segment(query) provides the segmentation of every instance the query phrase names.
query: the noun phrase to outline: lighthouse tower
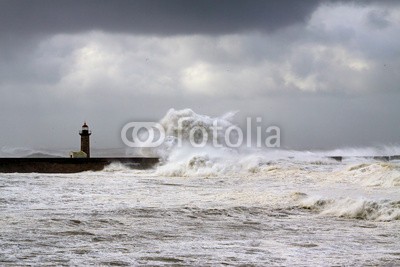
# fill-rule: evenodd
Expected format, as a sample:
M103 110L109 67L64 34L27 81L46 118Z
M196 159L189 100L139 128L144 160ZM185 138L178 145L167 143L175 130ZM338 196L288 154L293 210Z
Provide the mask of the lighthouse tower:
M89 128L85 121L80 132L79 133L81 137L81 151L85 152L87 154L87 158L90 158L90 139L91 131L89 131Z

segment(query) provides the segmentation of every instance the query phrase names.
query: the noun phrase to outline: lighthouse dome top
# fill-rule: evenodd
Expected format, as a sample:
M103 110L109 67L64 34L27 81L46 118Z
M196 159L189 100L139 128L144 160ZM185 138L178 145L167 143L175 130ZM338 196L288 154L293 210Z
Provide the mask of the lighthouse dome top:
M79 132L80 135L83 136L90 136L91 134L91 130L90 132L89 127L86 123L85 121L84 123L81 130ZM85 150L84 152L86 152Z

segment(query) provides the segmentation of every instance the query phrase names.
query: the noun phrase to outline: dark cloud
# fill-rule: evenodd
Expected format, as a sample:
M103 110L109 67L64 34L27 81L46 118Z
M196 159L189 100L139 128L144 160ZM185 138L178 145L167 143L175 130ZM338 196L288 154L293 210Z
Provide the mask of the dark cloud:
M373 28L379 29L383 29L389 26L391 24L390 23L387 17L388 17L389 13L388 10L373 10L369 12L367 16L367 24Z
M106 0L60 1L47 0L37 1L25 1L3 0L0 4L0 32L26 35L39 33L48 34L63 32L67 33L94 30L101 30L115 32L128 32L146 34L160 34L164 35L197 33L204 34L215 34L228 33L249 30L272 31L292 24L304 22L312 11L317 7L318 1L314 0L304 1L275 0L271 1L212 0L193 1L183 0L137 0L133 1L125 0L104 1Z

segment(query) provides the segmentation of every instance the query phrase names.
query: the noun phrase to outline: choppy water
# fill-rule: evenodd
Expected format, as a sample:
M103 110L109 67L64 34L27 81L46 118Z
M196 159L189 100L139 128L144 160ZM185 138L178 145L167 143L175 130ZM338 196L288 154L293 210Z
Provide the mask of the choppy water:
M121 266L139 265L208 266L229 265L284 266L400 266L400 162L386 163L363 159L354 159L340 163L320 157L308 159L303 155L287 158L270 157L263 155L249 155L245 157L213 157L207 154L176 159L154 170L142 171L129 170L117 163L100 172L89 172L77 174L0 174L0 265L6 266L41 265L98 265Z

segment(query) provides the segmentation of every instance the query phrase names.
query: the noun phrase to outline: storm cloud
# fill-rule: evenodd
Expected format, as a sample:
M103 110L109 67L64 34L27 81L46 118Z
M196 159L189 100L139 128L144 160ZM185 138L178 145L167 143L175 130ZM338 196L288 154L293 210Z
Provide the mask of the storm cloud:
M0 147L16 146L31 147L74 148L79 141L76 132L84 119L94 129L93 140L95 148L122 146L118 133L126 122L134 120L158 120L171 108L192 108L199 113L216 116L231 110L239 110L236 123L243 125L247 116L261 116L265 125L275 124L281 127L284 147L299 149L322 149L349 146L385 145L398 143L400 129L398 120L400 91L400 5L393 1L148 1L0 1L0 120L1 124Z
M1 1L0 8L0 32L12 34L40 34L73 33L85 31L98 30L110 32L163 35L180 34L222 34L250 30L272 31L292 24L304 22L309 14L317 7L317 0L312 0L303 2L286 0L280 1L255 1L223 0L215 1L211 0L197 1L173 0L169 1L155 0L138 0L134 1L124 0L109 1L103 0L68 1L56 1L46 0L38 2L32 1L18 3L11 1Z

